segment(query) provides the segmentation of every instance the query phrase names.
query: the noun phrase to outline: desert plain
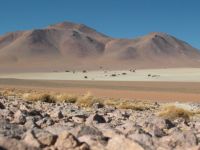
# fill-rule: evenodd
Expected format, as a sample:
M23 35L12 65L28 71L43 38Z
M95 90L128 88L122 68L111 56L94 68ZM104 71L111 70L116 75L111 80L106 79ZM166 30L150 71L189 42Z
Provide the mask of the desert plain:
M89 92L96 96L102 97L125 98L136 99L140 100L163 101L167 101L198 102L200 95L200 68L167 68L165 69L151 69L129 70L100 70L96 71L86 70L80 71L67 70L66 72L62 71L52 72L40 72L18 73L0 73L0 87L10 87L42 89L46 89L56 91L64 91L70 93L79 94L83 94Z

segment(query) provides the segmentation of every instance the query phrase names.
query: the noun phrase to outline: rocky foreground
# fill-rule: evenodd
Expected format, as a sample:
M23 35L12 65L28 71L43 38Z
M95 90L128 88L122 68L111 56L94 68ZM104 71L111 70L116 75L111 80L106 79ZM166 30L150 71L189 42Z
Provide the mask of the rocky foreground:
M200 149L200 118L194 117L191 119L181 118L177 118L173 120L165 119L162 117L158 117L155 112L161 106L157 103L153 104L152 109L146 110L117 109L114 107L106 106L96 103L90 108L81 108L74 104L64 103L47 103L38 101L34 102L14 99L12 100L8 100L1 96L0 101L0 149L5 150L33 150L37 149L56 150L87 150L91 149L96 150L170 150L175 149L184 150L188 149L192 150L196 150ZM200 108L197 104L195 107Z

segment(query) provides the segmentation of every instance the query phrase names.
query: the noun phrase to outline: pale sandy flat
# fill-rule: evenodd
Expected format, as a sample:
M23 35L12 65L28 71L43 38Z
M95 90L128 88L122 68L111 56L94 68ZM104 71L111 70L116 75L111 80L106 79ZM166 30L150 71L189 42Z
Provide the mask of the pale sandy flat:
M89 71L86 73L81 72L81 71L73 73L74 72L49 72L29 73L12 73L6 74L0 73L0 78L10 78L19 79L23 79L50 80L85 80L106 81L160 81L181 82L200 82L200 68L171 68L167 69L152 69L136 70L136 72L131 72L126 70L114 71L102 71L104 70L98 71ZM126 73L126 75L122 75L122 73ZM112 76L112 74L114 74L117 76ZM87 79L84 77L87 76Z

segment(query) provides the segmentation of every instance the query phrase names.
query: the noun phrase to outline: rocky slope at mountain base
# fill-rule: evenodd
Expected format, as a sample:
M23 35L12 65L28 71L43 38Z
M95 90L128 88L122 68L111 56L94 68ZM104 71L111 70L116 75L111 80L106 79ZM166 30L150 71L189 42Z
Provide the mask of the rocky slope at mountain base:
M0 99L0 149L5 150L38 150L40 149L51 150L112 150L170 150L174 149L181 150L196 150L200 149L200 117L193 117L192 119L184 118L176 118L172 120L157 116L156 113L161 106L159 103L152 103L150 109L144 110L118 109L111 106L103 106L97 103L93 104L92 108L86 108L78 107L77 105L68 103L47 103L39 101L34 102L21 100L22 99L9 99L9 100L2 96ZM199 104L191 104L196 110L200 109Z

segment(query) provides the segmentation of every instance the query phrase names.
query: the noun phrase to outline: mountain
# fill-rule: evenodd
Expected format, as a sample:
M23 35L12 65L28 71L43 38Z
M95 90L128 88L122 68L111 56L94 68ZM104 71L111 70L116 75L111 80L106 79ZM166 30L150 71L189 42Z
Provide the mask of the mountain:
M49 26L46 28L27 31L12 32L0 37L0 71L47 71L69 69L97 69L101 66L110 69L120 69L141 68L153 68L176 67L199 67L200 63L200 52L185 42L167 34L157 32L151 33L145 36L134 39L119 39L113 38L98 32L95 30L82 24L77 24L69 22L65 22Z

